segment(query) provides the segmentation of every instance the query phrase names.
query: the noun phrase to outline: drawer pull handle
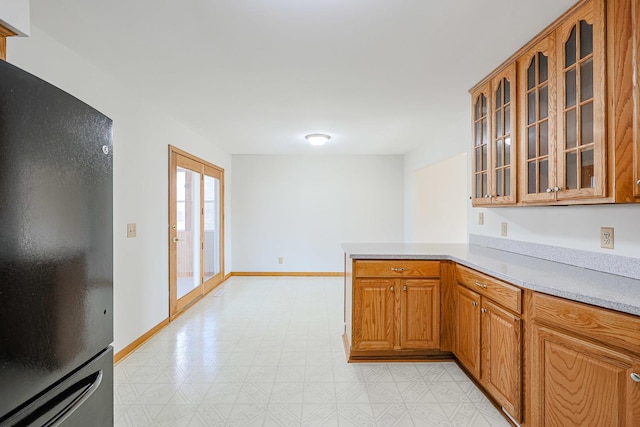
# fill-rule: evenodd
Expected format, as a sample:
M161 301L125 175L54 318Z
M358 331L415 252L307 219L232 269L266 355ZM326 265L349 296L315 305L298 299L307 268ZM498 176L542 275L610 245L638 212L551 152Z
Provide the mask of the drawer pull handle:
M403 287L403 291L407 291L407 287L405 284Z
M472 306L474 307L478 306L478 303L476 301L472 301Z
M630 376L632 380L636 382L640 382L640 375L636 373L631 373Z
M403 272L407 269L403 267L391 267L391 271L399 272Z
M481 308L481 313L486 313L487 312L486 308Z
M475 285L481 287L485 289L487 289L487 285L477 281L474 281Z
M393 292L395 291L395 288L394 287L390 287L390 291Z

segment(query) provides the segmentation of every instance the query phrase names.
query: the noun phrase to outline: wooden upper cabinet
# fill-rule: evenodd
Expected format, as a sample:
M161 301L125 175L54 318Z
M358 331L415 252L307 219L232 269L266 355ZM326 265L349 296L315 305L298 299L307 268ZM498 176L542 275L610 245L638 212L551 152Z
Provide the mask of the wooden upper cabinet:
M516 203L516 169L517 151L515 147L516 135L516 68L514 63L472 94L473 106L473 202L474 206L491 205L503 205Z
M573 12L556 31L557 58L559 63L557 76L558 80L557 109L558 124L557 143L557 181L552 187L558 187L557 200L598 198L606 196L606 146L605 101L606 92L604 2L592 0Z
M556 129L557 125L556 108L556 69L557 57L554 33L551 33L518 59L519 85L518 89L520 118L519 128L520 154L519 171L520 197L523 202L546 202L555 200L556 194L555 186L556 178Z
M491 91L489 82L472 93L473 127L473 179L473 193L472 197L473 205L491 205L490 192L489 174L490 118L491 113L489 103Z

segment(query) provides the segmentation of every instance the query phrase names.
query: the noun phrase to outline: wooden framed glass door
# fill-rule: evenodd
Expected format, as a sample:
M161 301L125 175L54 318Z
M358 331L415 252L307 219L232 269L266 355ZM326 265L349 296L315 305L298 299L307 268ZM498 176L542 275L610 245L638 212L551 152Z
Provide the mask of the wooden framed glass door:
M170 318L175 317L178 313L218 285L224 280L223 263L224 248L223 243L223 170L174 147L170 147L169 212L169 294Z

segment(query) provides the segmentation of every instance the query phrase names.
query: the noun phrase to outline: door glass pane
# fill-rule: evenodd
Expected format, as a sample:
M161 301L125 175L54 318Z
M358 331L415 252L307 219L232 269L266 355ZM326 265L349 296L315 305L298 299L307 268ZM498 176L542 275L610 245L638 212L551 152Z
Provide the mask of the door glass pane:
M504 172L505 174L504 178L505 180L504 184L505 188L504 192L504 196L510 196L510 168L506 168Z
M593 26L582 20L580 23L580 59L585 57L593 52Z
M565 78L566 86L565 91L566 89L565 96L565 107L571 107L576 105L576 70L577 69L573 68L566 72Z
M539 64L539 79L538 83L543 83L547 81L548 79L548 60L547 56L546 56L541 53L538 54Z
M502 196L504 195L503 188L503 172L501 169L496 171L496 186L497 196Z
M504 156L503 149L503 140L499 138L496 142L496 164L498 167L503 166L503 160Z
M532 126L528 129L528 139L527 143L528 149L528 159L531 159L536 157L537 153L536 147L537 143L536 132L536 125Z
M482 169L482 148L478 146L475 150L475 171L481 171Z
M486 170L487 168L487 147L488 146L484 145L482 147L482 166L481 170Z
M528 194L534 194L537 192L536 189L536 161L533 161L528 163L527 181L528 183Z
M529 90L533 88L536 84L535 73L536 62L536 58L535 55L532 59L531 63L527 70L527 90Z
M503 103L502 84L502 82L500 82L497 89L496 94L496 109L501 107Z
M539 149L539 156L547 156L548 154L549 143L548 138L548 121L540 122L539 129L540 136Z
M220 272L220 232L219 228L220 220L220 180L205 174L204 179L204 280L206 281Z
M200 203L200 174L191 170L178 167L176 184L177 204L177 256L177 299L181 298L201 285L200 264L200 214L201 210Z
M534 91L529 93L527 98L528 122L526 123L530 124L534 123L536 120L536 92Z
M581 152L581 188L591 188L595 187L594 162L594 154L593 149L588 149Z
M504 116L505 114L504 122L504 126L505 130L504 131L504 135L507 135L511 133L510 124L510 106L506 106L504 110Z
M503 135L504 135L503 126L503 113L501 110L496 112L496 122L495 137L499 137Z
M506 165L510 165L511 159L511 139L512 138L508 137L504 139L504 152L505 150L504 157L504 164Z
M480 103L481 105L480 97L478 97L475 103L475 109L474 116L474 120L479 120L480 118Z
M589 102L591 103L586 104L581 107L581 145L589 144L593 142L593 102Z
M487 101L485 94L481 95L481 117L482 117L486 116L487 112L487 105L486 107Z
M476 198L480 198L483 196L482 189L482 176L483 175L479 174L475 176L476 180L475 187L475 196Z
M482 194L484 195L488 195L487 175L486 173L482 173Z
M566 142L566 148L571 148L576 147L577 143L577 126L576 109L573 109L565 113L566 121L566 125L565 123L566 128L565 132Z
M548 160L544 160L540 161L539 170L539 184L540 192L545 192L548 187L549 189L549 181Z
M477 146L481 144L481 126L480 122L476 122L474 126L474 134L475 132L474 144Z
M486 118L482 120L482 144L487 144L487 136L488 138L487 131L487 120Z
M586 101L593 97L593 60L589 59L583 63L580 67L580 88L581 92L580 97L581 101Z
M568 189L577 189L577 155L575 151L566 153L565 157L566 165L566 185Z
M504 103L506 104L510 103L510 81L505 78L504 81Z
M571 32L568 40L565 44L565 69L571 65L575 64L576 60L576 27L574 26Z
M544 119L548 117L548 88L549 87L545 86L540 88L539 93L539 104L540 108L539 113L539 119Z

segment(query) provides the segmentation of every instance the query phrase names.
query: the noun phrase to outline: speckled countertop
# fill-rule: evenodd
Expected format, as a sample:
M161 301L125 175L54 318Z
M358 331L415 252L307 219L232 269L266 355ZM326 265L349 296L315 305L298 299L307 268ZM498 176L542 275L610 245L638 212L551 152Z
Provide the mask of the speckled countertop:
M355 259L404 259L427 260L451 260L523 288L640 316L640 280L615 275L494 249L469 244L343 244L342 247L348 257Z

